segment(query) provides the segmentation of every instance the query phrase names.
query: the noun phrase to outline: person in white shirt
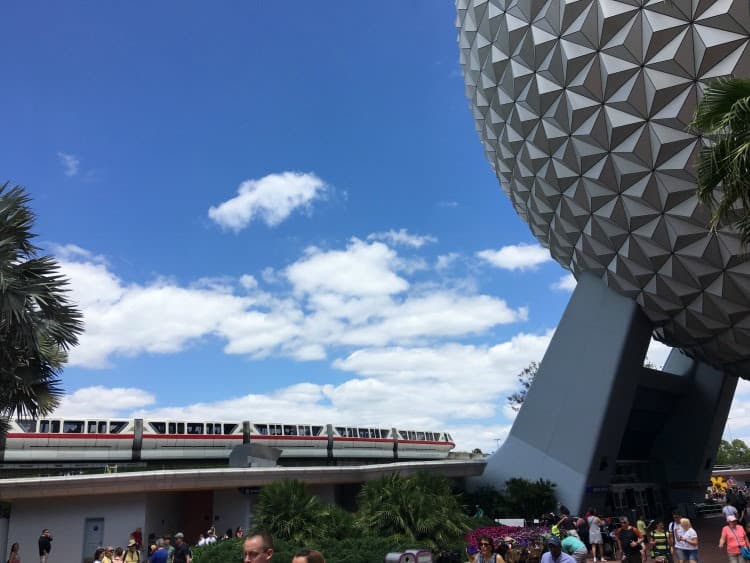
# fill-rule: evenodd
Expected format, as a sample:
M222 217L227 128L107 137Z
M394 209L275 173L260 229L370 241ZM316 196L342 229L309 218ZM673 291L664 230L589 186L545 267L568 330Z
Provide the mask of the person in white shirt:
M691 526L690 520L683 517L680 521L680 527L676 531L676 541L675 545L677 558L682 563L688 563L691 561L698 561L698 537L696 532Z

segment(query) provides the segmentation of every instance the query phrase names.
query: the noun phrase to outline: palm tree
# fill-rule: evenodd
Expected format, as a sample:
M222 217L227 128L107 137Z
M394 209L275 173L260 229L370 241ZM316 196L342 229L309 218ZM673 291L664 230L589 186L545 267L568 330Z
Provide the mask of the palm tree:
M318 498L311 494L307 488L302 482L294 480L274 482L261 490L254 514L254 528L268 531L276 538L302 544L312 540L326 538L330 527L326 524L331 520L329 512L334 509L322 503Z
M712 210L711 228L715 228L723 221L734 223L744 244L750 243L750 79L733 78L718 80L709 85L690 125L691 129L709 138L714 143L701 149L697 169L697 197Z
M365 484L358 495L359 511L356 517L357 526L365 533L382 536L391 536L403 543L423 543L440 550L454 542L470 529L467 516L463 513L457 497L452 493L449 482L445 477L424 473L419 473L406 478L394 474Z
M48 256L38 256L38 248L31 243L35 235L31 231L35 217L30 208L30 198L21 186L9 188L7 183L0 185L0 433L7 431L7 422L10 417L37 417L49 414L57 405L61 396L60 377L69 348L77 344L78 335L83 331L82 315L66 298L68 283L55 260Z

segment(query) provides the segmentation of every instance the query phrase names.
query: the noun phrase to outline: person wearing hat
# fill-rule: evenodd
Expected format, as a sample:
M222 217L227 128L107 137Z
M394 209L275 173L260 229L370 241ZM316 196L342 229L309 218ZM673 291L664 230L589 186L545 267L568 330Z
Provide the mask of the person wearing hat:
M573 557L562 551L562 543L559 537L555 536L550 536L547 541L547 545L549 550L542 555L540 563L576 563L576 561Z
M132 538L128 540L127 549L124 556L123 561L125 563L140 563L140 553L137 546L135 539Z
M191 563L192 559L192 554L188 546L184 541L184 534L180 532L174 535L175 543L172 562L175 563Z
M727 523L722 530L718 548L722 549L726 544L728 559L729 563L742 563L743 559L741 555L742 548L749 548L748 540L746 532L742 526L737 525L737 517L734 515L729 515L726 519Z

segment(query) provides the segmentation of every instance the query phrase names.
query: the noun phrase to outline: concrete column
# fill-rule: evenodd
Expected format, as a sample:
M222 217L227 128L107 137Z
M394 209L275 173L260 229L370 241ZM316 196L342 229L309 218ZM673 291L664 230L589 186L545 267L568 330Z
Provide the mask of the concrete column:
M652 453L653 458L662 461L665 481L672 504L697 502L704 498L705 488L709 482L715 455L725 427L737 383L736 377L726 375L710 366L693 360L675 349L671 354L664 369L689 379L686 392L676 401L670 417L666 421L655 443Z
M502 488L507 478L548 479L557 484L557 498L574 512L580 509L585 495L605 494L614 470L619 448L635 395L652 329L651 325L634 300L615 293L593 274L582 274L540 366L533 384L504 444L491 458L480 482Z

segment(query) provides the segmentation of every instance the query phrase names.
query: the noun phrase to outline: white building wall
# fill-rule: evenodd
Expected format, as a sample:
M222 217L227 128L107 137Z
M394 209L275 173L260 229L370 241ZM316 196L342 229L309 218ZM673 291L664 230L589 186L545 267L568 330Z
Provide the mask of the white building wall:
M145 527L143 528L144 540L144 544L148 539L151 533L155 534L157 538L166 535L172 536L176 533L182 530L183 524L181 518L181 501L179 493L152 493L147 496L146 501L146 506Z
M214 523L219 538L229 527L234 531L240 525L246 532L250 523L251 499L249 495L244 495L235 489L230 489L226 490L218 490L214 491L214 503L213 507Z
M83 553L84 533L84 525L86 518L104 518L103 545L125 546L132 531L139 527L145 528L145 520L146 494L133 494L131 495L104 495L96 497L75 497L23 500L12 502L8 539L8 546L14 542L20 543L22 561L35 561L38 556L38 539L43 528L49 529L53 537L52 546L49 563L82 563L86 557L90 562L93 553Z

